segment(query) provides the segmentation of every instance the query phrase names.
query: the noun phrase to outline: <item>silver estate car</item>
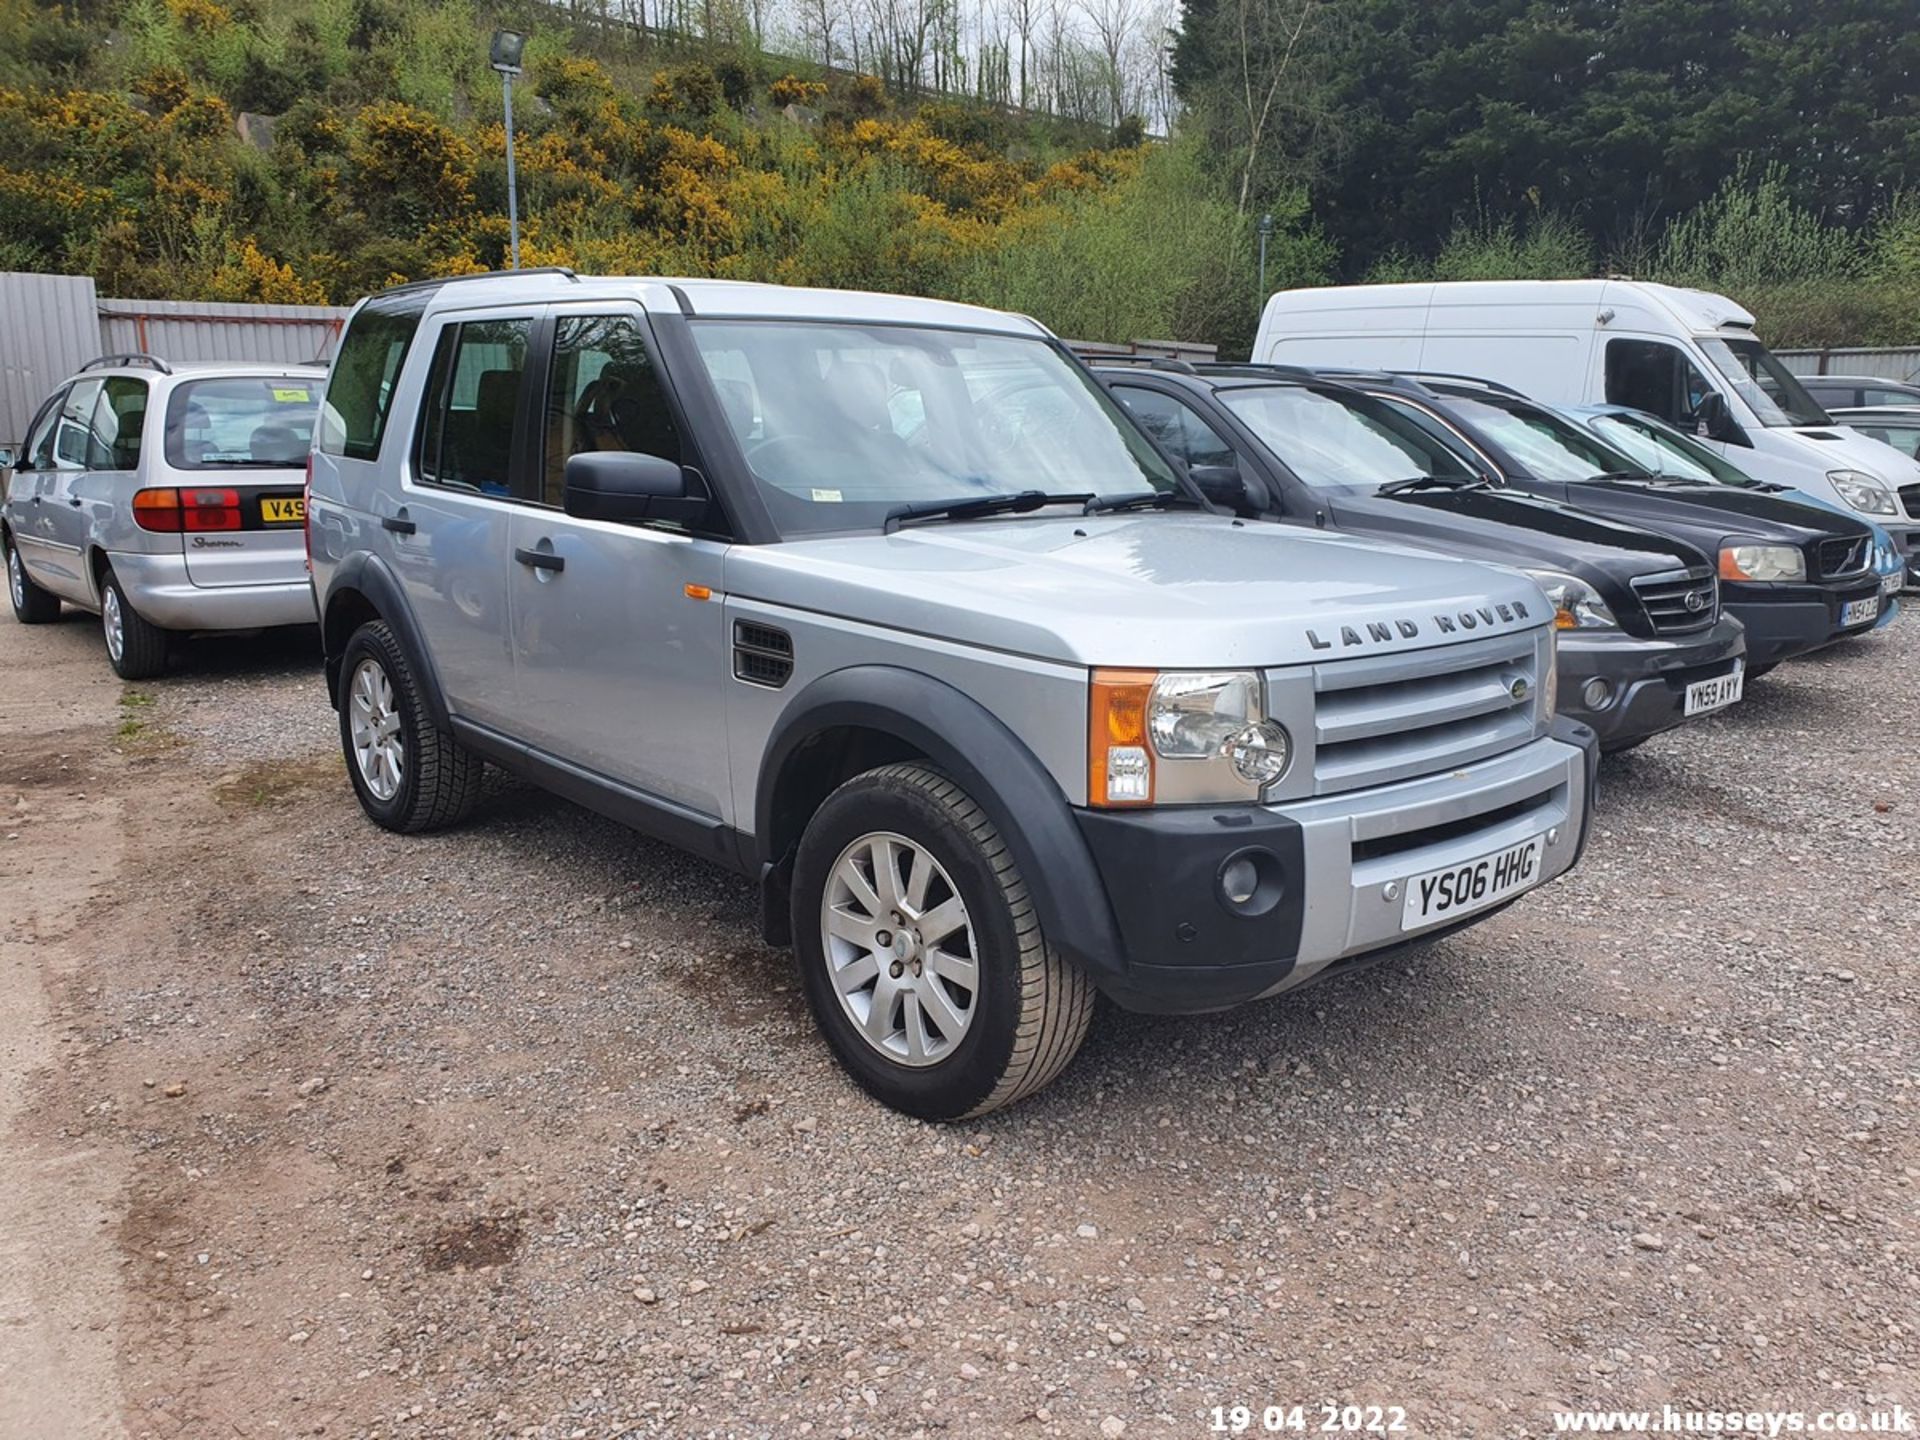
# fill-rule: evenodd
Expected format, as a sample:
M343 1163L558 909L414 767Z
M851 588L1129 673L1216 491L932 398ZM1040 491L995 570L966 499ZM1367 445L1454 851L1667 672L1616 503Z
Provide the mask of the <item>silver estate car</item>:
M171 635L186 632L246 631L315 622L304 544L304 473L324 368L218 363L172 365L149 355L117 355L95 359L46 400L34 417L6 487L0 529L14 614L27 625L55 620L64 601L99 614L109 662L123 679L149 678L166 668Z
M313 575L348 776L369 818L402 833L453 824L471 812L492 764L753 879L768 943L792 944L813 1014L848 1071L885 1102L928 1119L979 1115L1044 1087L1080 1047L1097 992L1135 1010L1196 1013L1274 994L1476 920L1574 864L1584 844L1598 743L1592 729L1554 717L1554 610L1519 572L1283 526L1244 524L1212 505L1056 338L1031 319L938 301L713 281L611 280L529 272L404 286L362 303L348 323L323 400L310 486ZM720 987L763 983L739 969L710 978Z

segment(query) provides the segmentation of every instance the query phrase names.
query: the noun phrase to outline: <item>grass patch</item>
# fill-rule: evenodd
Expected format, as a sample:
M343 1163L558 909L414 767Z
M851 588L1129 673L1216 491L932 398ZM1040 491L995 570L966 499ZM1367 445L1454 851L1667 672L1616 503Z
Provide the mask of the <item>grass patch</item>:
M344 762L337 753L295 760L253 762L234 774L223 777L216 785L215 796L220 803L233 808L254 809L274 808L320 786L338 784Z

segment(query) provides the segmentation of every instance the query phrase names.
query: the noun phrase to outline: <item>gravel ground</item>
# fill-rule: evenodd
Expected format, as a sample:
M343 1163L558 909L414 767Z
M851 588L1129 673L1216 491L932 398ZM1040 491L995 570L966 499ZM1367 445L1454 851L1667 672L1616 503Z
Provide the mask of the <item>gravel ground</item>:
M812 1031L786 957L759 944L749 886L525 787L502 783L460 832L403 840L367 825L349 796L316 668L303 647L264 642L140 688L153 704L98 715L85 786L117 795L144 846L72 935L42 945L59 1047L25 1120L40 1146L116 1156L129 1178L109 1203L123 1302L113 1336L127 1433L160 1436L1207 1436L1212 1406L1402 1405L1412 1436L1544 1436L1555 1406L1848 1409L1920 1400L1920 1148L1915 1133L1920 761L1914 751L1920 620L1878 635L1755 682L1742 706L1607 762L1592 848L1576 874L1421 956L1225 1016L1165 1021L1103 1011L1078 1062L1043 1096L971 1128L928 1127L877 1108L845 1081ZM11 682L31 686L40 649L94 643L67 626L0 639Z

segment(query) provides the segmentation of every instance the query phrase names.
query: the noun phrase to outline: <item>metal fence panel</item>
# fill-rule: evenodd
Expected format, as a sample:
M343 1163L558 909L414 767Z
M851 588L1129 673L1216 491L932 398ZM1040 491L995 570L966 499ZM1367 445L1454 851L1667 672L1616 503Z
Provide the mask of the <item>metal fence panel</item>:
M95 282L89 277L0 272L0 446L18 446L34 411L55 386L100 351Z
M108 352L141 351L172 361L221 361L303 364L325 359L349 310L344 307L325 307L102 298L98 303L103 350Z
M1920 377L1920 348L1873 348L1849 347L1820 350L1783 350L1775 352L1790 371L1802 375L1859 375L1901 381L1912 381Z

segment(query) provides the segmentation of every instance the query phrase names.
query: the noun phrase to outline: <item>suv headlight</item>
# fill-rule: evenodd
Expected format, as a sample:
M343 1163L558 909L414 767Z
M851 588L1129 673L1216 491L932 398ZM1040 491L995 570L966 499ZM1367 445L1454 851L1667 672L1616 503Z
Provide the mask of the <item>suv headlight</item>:
M1893 515L1897 513L1892 493L1876 478L1863 472L1842 469L1828 472L1827 479L1846 503L1856 509L1868 514Z
M1096 806L1113 807L1173 803L1220 803L1254 801L1285 774L1292 757L1292 741L1285 728L1264 714L1264 687L1257 671L1214 672L1097 670L1092 675L1089 715L1089 802Z
M1550 570L1526 569L1525 573L1542 587L1555 610L1554 622L1556 630L1617 628L1617 622L1606 603L1592 586L1572 575Z
M1805 558L1797 547L1765 544L1733 544L1719 550L1719 575L1723 580L1744 581L1803 581L1806 577Z

